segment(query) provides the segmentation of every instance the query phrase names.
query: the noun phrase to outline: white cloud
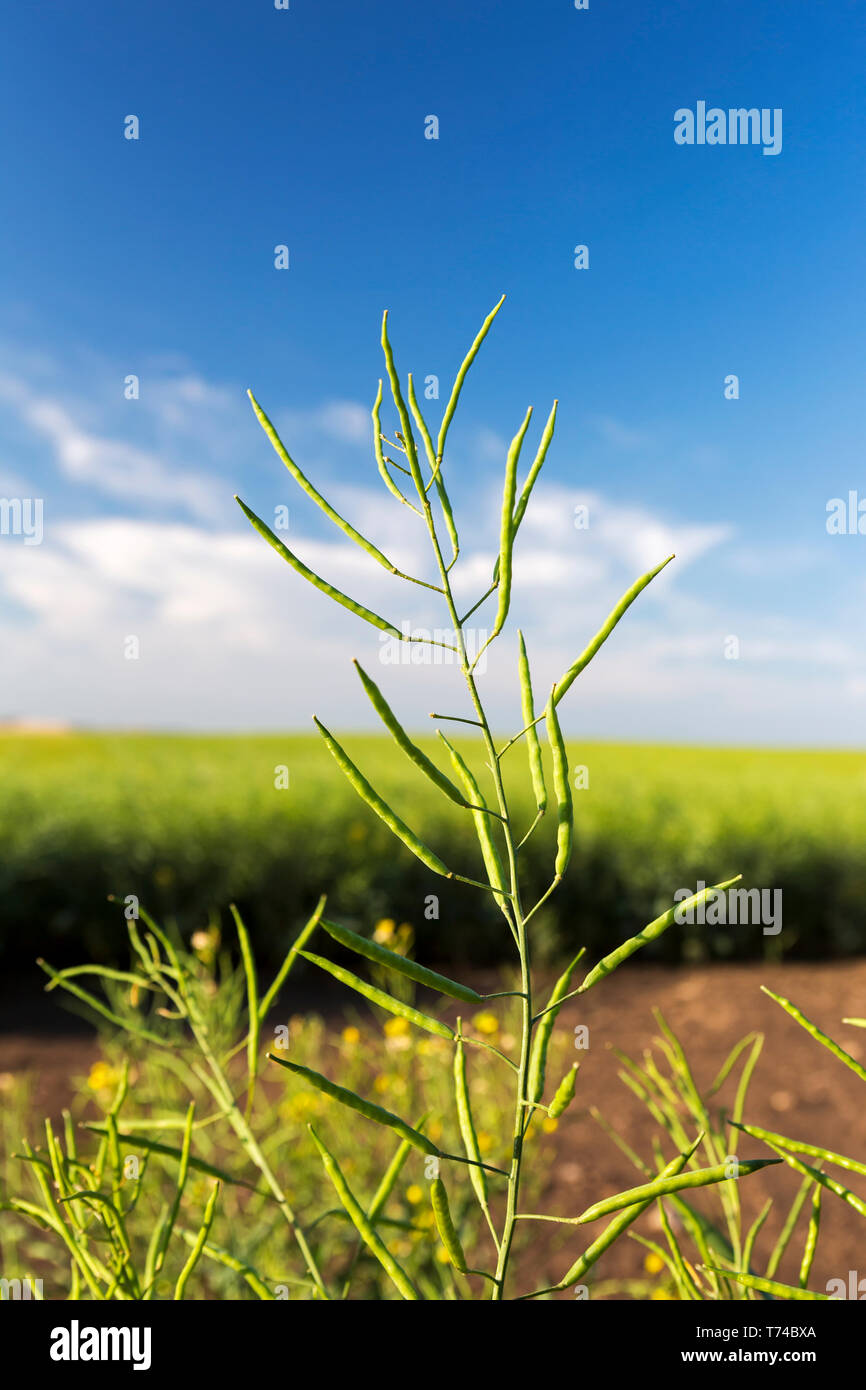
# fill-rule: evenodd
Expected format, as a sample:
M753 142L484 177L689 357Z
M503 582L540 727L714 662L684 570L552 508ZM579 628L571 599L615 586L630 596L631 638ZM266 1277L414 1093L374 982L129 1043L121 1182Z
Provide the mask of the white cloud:
M210 519L224 510L211 481L201 475L170 468L159 455L130 443L124 439L100 434L83 426L68 407L55 397L35 392L22 379L3 372L0 376L0 399L12 407L23 423L50 444L61 472L71 483L127 502L140 501L165 506L180 505L199 518Z
M400 648L407 665L380 667L380 634L303 583L231 510L229 478L244 494L261 480L249 440L258 439L263 462L275 463L240 388L208 382L179 357L143 363L141 400L127 406L120 397L122 374L104 362L88 362L86 394L69 387L76 374L41 356L12 358L1 348L0 395L18 422L14 445L47 444L59 480L57 497L47 492L44 544L25 547L17 537L0 537L0 639L6 659L1 713L64 718L87 724L194 727L305 727L312 708L342 727L376 724L348 660L355 654L376 673L410 727L428 728L431 708L467 712L459 674L448 665L417 665L420 648ZM510 627L491 651L481 686L494 723L507 728L519 717L514 626L525 629L539 694L560 676L634 580L673 552L677 557L640 598L573 690L562 712L566 728L589 735L793 742L860 741L866 663L856 641L862 581L848 581L834 610L831 592L813 622L786 605L783 616L758 600L789 554L753 554L724 522L702 523L621 502L612 494L568 488L541 480L518 537ZM346 449L365 449L366 467L324 487L329 499L402 570L430 583L438 580L423 522L387 495L370 456L370 409L351 400L333 399L307 410L283 412L275 421L303 468L333 474ZM312 569L398 626L446 627L441 600L427 588L402 584L329 526L310 501L289 489L290 545ZM471 435L475 502L452 579L459 608L465 612L489 586L497 551L501 486L485 465L502 463L508 442L488 429ZM637 449L649 438L607 417L598 418L598 431L618 448ZM479 635L492 625L495 597L469 620ZM808 578L820 551L800 545L796 570ZM9 472L0 494L27 496L33 487ZM741 639L740 660L724 660L724 641L733 632ZM142 643L138 661L125 661L123 642L131 634ZM575 527L576 505L587 508L588 529ZM124 515L98 515L107 498ZM287 475L275 464L278 488Z
M381 634L305 585L254 533L129 518L98 518L48 531L42 547L25 547L8 538L0 545L0 588L6 598L0 636L8 660L3 712L93 724L192 727L305 727L312 709L342 726L373 726L375 719L354 677L349 658L357 655L379 678L410 727L428 728L430 708L464 709L460 673L444 665L380 666ZM590 530L577 533L571 524L573 497L566 489L539 486L537 513L517 552L513 620L526 630L538 692L548 688L586 643L625 588L675 540L685 559L643 594L562 706L566 728L586 734L668 738L821 741L827 728L842 740L855 725L866 683L864 660L842 633L820 637L749 611L721 613L691 595L684 570L724 539L721 528L676 524L635 508L623 513L605 496L592 495ZM310 567L393 622L440 628L448 623L434 594L416 586L406 588L336 532L328 541L293 532L290 544ZM481 688L496 724L507 728L519 715L512 633L492 650ZM384 528L396 561L415 574L427 573L423 537L398 510ZM469 546L459 564L461 602L468 605L489 583L496 548ZM385 516L377 490L343 489L339 500L362 527ZM724 660L723 639L732 629L742 637L741 661ZM142 654L136 662L123 657L126 636L138 636ZM490 629L493 602L471 622Z

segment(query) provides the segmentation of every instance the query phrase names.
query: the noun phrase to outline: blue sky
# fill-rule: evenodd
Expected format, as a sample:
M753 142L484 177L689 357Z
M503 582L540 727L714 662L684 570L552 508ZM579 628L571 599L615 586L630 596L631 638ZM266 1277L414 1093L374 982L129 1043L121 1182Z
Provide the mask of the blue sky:
M251 384L303 467L404 566L428 564L411 519L383 490L371 458L369 408L380 372L379 317L387 306L400 367L440 377L443 394L479 323L504 290L509 297L468 380L452 439L449 482L463 524L466 597L493 565L503 453L528 403L536 405L535 439L554 395L561 400L558 429L518 550L515 616L525 628L541 688L556 678L634 577L673 548L680 558L637 604L563 709L567 729L596 736L744 743L862 744L866 695L864 536L828 536L826 502L866 488L863 463L863 35L856 3L675 3L575 8L564 0L419 4L205 3L93 4L82 11L20 7L8 17L0 101L6 198L0 234L0 496L45 499L42 545L0 535L0 634L7 659L0 715L118 726L234 728L305 726L312 707L344 725L369 722L362 695L348 682L346 655L381 658L377 635L303 586L250 532L231 499L236 491L265 516L288 503L292 544L312 566L396 620L434 627L445 620L350 552L297 491L259 430L243 392ZM758 146L677 146L673 113L697 104L783 110L783 150L768 158ZM417 726L447 682L459 699L456 673L427 667L388 675L388 694ZM507 639L483 676L497 721L514 716L513 644ZM290 270L274 269L275 245L289 245ZM123 139L126 115L140 117L140 140ZM589 270L573 268L574 245L589 246ZM123 399L127 374L140 376L140 399ZM586 532L571 524L576 503L590 507ZM740 399L724 399L727 374L739 376ZM426 116L439 117L439 140L424 139ZM139 659L124 657L127 636L139 636ZM729 636L739 638L739 659L724 657Z

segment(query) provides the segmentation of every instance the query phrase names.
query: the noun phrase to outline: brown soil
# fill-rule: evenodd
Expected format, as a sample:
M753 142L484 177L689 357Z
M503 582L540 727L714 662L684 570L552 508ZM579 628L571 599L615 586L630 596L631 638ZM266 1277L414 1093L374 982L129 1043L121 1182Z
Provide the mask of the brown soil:
M823 1049L759 988L763 984L793 1001L859 1061L866 1064L866 1032L841 1024L842 1017L866 1015L866 960L840 963L711 965L704 967L641 966L622 970L581 1000L571 1001L563 1009L558 1026L569 1032L576 1024L588 1024L590 1049L574 1055L581 1060L577 1099L553 1138L558 1156L544 1201L545 1211L574 1216L593 1201L641 1181L635 1169L589 1115L595 1106L641 1156L650 1162L656 1126L642 1105L617 1077L620 1063L610 1048L616 1046L638 1060L659 1033L651 1009L658 1005L683 1044L699 1087L708 1087L733 1044L748 1031L762 1031L766 1041L751 1084L745 1119L860 1159L866 1158L866 1088L857 1076ZM34 1103L40 1113L57 1115L71 1094L71 1077L88 1071L97 1047L87 1031L61 1036L36 1029L29 1031L15 1018L13 1032L0 1034L0 1072L33 1072L35 1079ZM841 1201L825 1192L820 1238L810 1286L823 1289L827 1280L857 1271L866 1277L866 1222ZM750 1223L770 1195L776 1200L757 1242L755 1266L762 1270L801 1179L789 1169L774 1166L743 1180L740 1189L745 1222ZM580 1230L535 1222L529 1287L556 1281L600 1226ZM644 1252L633 1240L621 1239L597 1267L599 1279L641 1277ZM806 1226L804 1212L777 1277L795 1284ZM635 1228L664 1243L652 1208ZM834 1168L831 1174L866 1197L866 1180ZM769 1157L765 1146L742 1137L739 1150L744 1157ZM721 1097L729 1106L733 1088L727 1086Z

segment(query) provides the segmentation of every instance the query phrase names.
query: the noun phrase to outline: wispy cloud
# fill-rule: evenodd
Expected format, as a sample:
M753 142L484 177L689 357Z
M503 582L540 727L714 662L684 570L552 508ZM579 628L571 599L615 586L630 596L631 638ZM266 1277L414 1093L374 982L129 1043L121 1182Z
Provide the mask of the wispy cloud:
M289 543L312 569L392 622L430 629L447 624L431 590L402 585L325 521L272 460L239 387L208 381L181 358L147 363L140 401L123 403L117 371L95 362L88 393L46 355L10 367L8 352L0 378L0 403L31 450L46 451L77 510L48 506L44 544L27 548L9 536L0 541L0 638L8 658L4 712L100 724L205 727L305 726L312 707L330 719L364 726L373 716L352 682L347 652L378 668L381 635L302 582L231 511L229 484L262 486L249 439L257 439L290 515ZM539 691L559 677L629 584L672 552L678 559L647 589L585 675L563 715L566 729L647 737L808 739L852 738L866 688L866 663L843 620L814 631L797 613L758 612L747 580L757 572L735 527L623 502L606 490L570 488L541 478L517 540L512 620L526 629ZM386 494L369 459L363 482L345 483L345 450L369 449L371 423L366 405L332 398L306 410L277 413L275 421L303 467L324 466L329 498L405 572L436 580L424 526ZM468 609L489 585L496 557L504 439L489 429L472 435L477 505L452 578L459 605ZM427 727L427 712L460 690L457 671L417 660L399 671L401 713L412 726ZM506 726L519 716L511 629L490 652L482 680L492 719ZM606 420L601 427L620 448L638 447L646 438ZM492 625L492 599L471 620L480 633ZM741 641L740 659L726 660L725 639L734 632ZM123 640L133 634L141 642L138 660L126 660ZM715 577L721 569L732 581L724 593ZM808 569L811 551L801 546L800 569ZM238 476L239 451L253 475ZM397 684L397 673L383 670L385 685Z
M324 439L350 445L369 445L372 439L371 409L351 400L337 399L328 401L310 410L280 410L274 418L282 438L291 452L293 440L320 443Z
M93 430L80 422L73 409L55 396L35 390L22 379L10 373L0 373L0 402L11 408L25 426L48 445L63 477L80 488L130 502L144 502L163 507L180 506L195 517L214 518L224 510L218 501L212 481L205 475L172 467L159 455L117 436Z

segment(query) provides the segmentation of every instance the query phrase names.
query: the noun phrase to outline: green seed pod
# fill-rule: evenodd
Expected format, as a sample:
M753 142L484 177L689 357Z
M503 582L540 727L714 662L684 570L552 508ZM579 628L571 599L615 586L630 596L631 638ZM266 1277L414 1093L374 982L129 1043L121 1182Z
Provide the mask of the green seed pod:
M553 694L554 705L559 703L576 678L592 659L629 607L640 593L663 568L675 557L671 555L659 565L636 581L621 599L596 635L561 679L555 688Z
M349 949L370 960L449 997L472 1003L482 1003L483 996L471 988L453 981L432 970L406 958L370 939L359 935L343 926L322 918L321 925L335 940Z
M471 1110L466 1071L465 1051L462 1039L458 1038L454 1056L453 1069L455 1092L459 1126L467 1158L473 1161L469 1169L469 1177L482 1208L486 1208L488 1197L487 1179L483 1167L478 1166L481 1162L481 1154Z
M431 467L431 479L425 487L428 493L431 485L435 485L451 543L453 553L452 564L459 554L459 541L452 507L442 473L442 456L437 458L429 431L417 400L411 372L408 377L408 390L409 402L412 413L424 441L426 453Z
M364 981L346 969L312 953L301 951L302 957L330 974L336 979L378 1006L439 1037L451 1041L455 1036L453 1030L445 1024L392 997L385 992Z
M554 400L551 411L544 429L537 453L523 487L514 512L514 530L516 534L525 513L532 490L545 458L554 433L558 401Z
M783 1149L789 1149L796 1153L819 1158L838 1167L866 1176L866 1163L828 1150L824 1147L790 1139L775 1132L751 1124L735 1126L753 1137L772 1143Z
M441 1151L432 1141L392 1113L379 1106L360 1097L355 1093L331 1081L316 1071L268 1053L268 1058L306 1080L320 1091L367 1118L392 1129L423 1153L436 1157L441 1157Z
M554 985L545 1010L536 1026L531 1048L527 1090L528 1099L534 1104L539 1104L544 1091L546 1060L550 1039L562 1000L568 992L572 975L584 952L582 947Z
M558 403L555 399L543 433L538 450L514 510L513 525L513 532L515 536L521 524L536 480L544 461L553 436ZM500 560L498 556L494 568L493 580L494 584L498 582L500 573Z
M411 1152L412 1146L408 1141L404 1140L397 1149L391 1162L383 1175L367 1213L368 1220L373 1224L384 1208L396 1184L398 1178ZM426 1113L418 1122L417 1128L424 1124L428 1117Z
M437 1229L442 1243L452 1262L459 1271L466 1271L466 1259L451 1216L446 1190L441 1178L436 1178L431 1187L431 1202Z
M509 610L511 593L513 549L516 530L514 523L514 512L517 468L523 441L531 419L533 407L529 407L519 431L513 439L507 455L501 515L498 569L498 609L491 634L490 641L501 631Z
M549 1117L556 1120L563 1114L570 1104L574 1096L575 1092L577 1074L579 1063L574 1063L561 1082L549 1107Z
M310 1125L310 1132L319 1150L326 1171L344 1208L367 1246L381 1264L404 1299L417 1302L419 1295L408 1276L381 1239L354 1195L336 1159Z
M446 437L462 388L467 373L494 319L507 296L503 294L498 302L485 319L457 374L445 411L439 433L437 447L437 456L442 459Z
M555 876L557 880L561 879L567 867L572 853L574 829L573 801L569 780L568 758L552 695L546 708L546 726L553 759L553 773L554 791L557 801L557 852L555 864Z
M174 1301L182 1301L187 1283L202 1253L213 1222L215 1206L220 1190L218 1181L211 1191L206 1204L201 1225L194 1239L191 1251L177 1281L173 1296Z
M212 1260L241 1275L261 1301L275 1301L275 1297L259 1274L248 1264L221 1248L207 1241L202 1248L202 1254ZM196 1238L194 1233L183 1228L178 1228L180 1236L191 1246L195 1246Z
M812 1021L805 1016L792 1002L774 992L765 986L761 986L762 991L775 1001L817 1041L857 1075L862 1080L866 1081L866 1070L853 1057L837 1044Z
M467 807L467 801L459 790L411 740L400 724L375 682L368 676L358 661L354 659L354 664L367 694L376 711L398 745L406 755L444 794L461 807Z
M390 560L334 509L307 478L289 454L270 420L258 403L249 389L248 395L260 424L275 450L292 476L306 494L314 501L333 523L381 565L392 574L396 574L397 570Z
M518 629L519 651L519 675L521 691L521 702L523 723L527 730L526 737L531 780L539 814L544 814L547 804L547 794L543 770L543 764L535 717L533 696L530 671L523 633Z
M727 1161L708 1168L685 1172L670 1176L663 1175L650 1182L622 1192L592 1205L578 1217L578 1224L584 1224L631 1206L679 1191L711 1185L730 1180L738 1180L764 1168L779 1163L779 1159L767 1160L736 1160L736 1175L729 1171L731 1164Z
M436 873L448 878L453 876L452 871L415 835L378 794L345 752L339 743L314 715L314 721L336 761L357 793L376 813L399 839L424 863Z
M390 634L399 640L403 640L402 635L393 625L343 593L311 571L306 565L285 546L270 529L237 495L235 499L252 525L282 558L288 562L299 574L320 591L358 616L363 618L374 626Z
M765 1293L780 1300L807 1301L830 1301L830 1296L785 1284L770 1279L721 1268L705 1264L703 1268L709 1272L729 1279L733 1279L746 1288Z
M500 906L509 893L499 853L491 831L490 818L485 809L487 804L472 772L460 754L451 744L444 734L439 731L439 735L449 752L455 769L462 780L468 799L475 808L471 811L489 882L502 896Z
M704 889L684 901L677 904L645 927L642 931L607 955L589 972L580 986L581 992L585 992L600 980L609 974L645 944L661 935L676 920L677 914L683 915L709 898L713 894L724 891L740 880L741 874L710 888Z
M381 418L380 414L383 391L383 384L380 378L376 398L372 410L372 415L374 434L374 448L378 469L390 492L403 504L420 515L419 509L409 502L394 482L387 468L382 448Z
M764 1142L788 1165L805 1177L809 1177L817 1184L833 1192L862 1216L866 1216L866 1202L844 1186L819 1169L804 1163L788 1151L765 1138ZM747 1125L740 1126L745 1132L750 1133L754 1127Z
M647 1209L653 1199L651 1198L633 1205L621 1212L612 1220L601 1234L575 1262L563 1278L554 1288L558 1292L576 1283L625 1230ZM689 1161L703 1136L699 1136L698 1140L684 1152L676 1156L659 1174L660 1179L671 1177L681 1172Z
M387 309L383 315L381 334L381 339L392 396L399 416L406 453L411 475L419 496L423 498L425 491L420 469L415 441L407 408L403 398L387 332L388 314Z
M807 1288L816 1249L820 1223L822 1191L821 1186L816 1186L812 1195L812 1208L798 1280L801 1289Z
M298 954L318 926L326 901L326 896L322 894L313 912L291 946L267 993L259 1004L259 1019L263 1022L271 1005L292 969Z

